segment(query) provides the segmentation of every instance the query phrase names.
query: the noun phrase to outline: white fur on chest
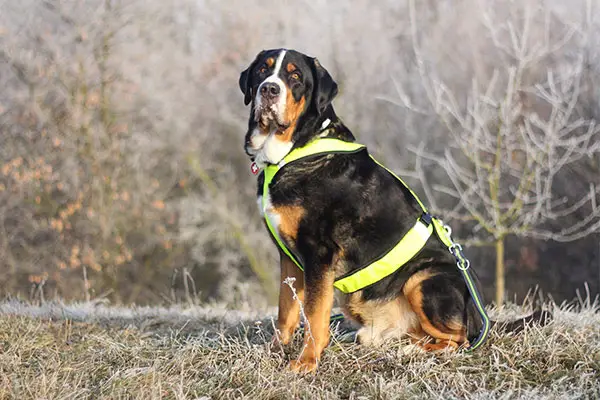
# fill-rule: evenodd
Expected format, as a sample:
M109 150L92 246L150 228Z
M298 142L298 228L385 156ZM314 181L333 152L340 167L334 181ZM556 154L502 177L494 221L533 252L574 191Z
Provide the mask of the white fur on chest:
M257 198L257 205L259 212L262 218L263 216L264 218L264 213L263 204L262 199L263 201L263 196L259 195Z
M256 150L257 148L259 152L263 147L265 143L265 142L269 136L269 134L264 134L257 128L255 128L252 133L250 139L251 144L250 148L256 155Z
M267 193L265 198L262 196L258 196L257 203L260 214L264 217L267 218L269 223L276 233L280 236L279 229L281 219L280 214L276 213L272 205L271 200L269 193Z
M253 145L260 145L260 147L255 154L255 161L259 167L263 167L268 164L278 164L291 150L293 146L293 142L285 142L276 137L276 133L274 132L267 135L259 134L252 136Z

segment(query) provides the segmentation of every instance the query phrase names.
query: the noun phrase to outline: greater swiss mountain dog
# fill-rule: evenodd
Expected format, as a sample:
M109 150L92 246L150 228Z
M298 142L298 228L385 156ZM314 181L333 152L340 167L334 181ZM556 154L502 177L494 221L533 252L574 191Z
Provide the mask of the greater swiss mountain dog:
M263 173L258 178L259 210L267 213L288 248L303 261L304 273L280 250L281 284L276 338L283 344L289 343L300 321L300 305L283 281L288 277L294 277L298 298L303 304L309 327L305 333L305 347L299 359L291 362L290 367L298 371L312 371L316 369L322 352L329 342L329 320L334 298L334 280L370 262L393 247L414 224L422 212L413 195L387 171L372 160L365 150L351 154L330 154L300 160L281 169L272 182L268 199L263 204ZM472 340L480 330L482 321L471 300L465 283L448 248L432 236L419 254L393 274L362 290L344 296L341 300L345 314L362 326L357 335L359 343L377 345L388 339L408 336L426 350L456 349ZM251 104L250 115L244 150L259 167L280 162L292 149L303 146L318 136L354 141L354 136L335 113L332 102L338 91L337 84L318 60L293 50L275 49L260 52L250 66L240 74L239 83L246 105Z

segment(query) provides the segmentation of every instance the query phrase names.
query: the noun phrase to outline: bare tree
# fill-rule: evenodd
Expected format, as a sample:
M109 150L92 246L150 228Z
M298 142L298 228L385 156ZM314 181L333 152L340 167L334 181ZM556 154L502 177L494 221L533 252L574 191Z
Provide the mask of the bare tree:
M420 180L431 203L442 214L471 224L474 234L471 244L494 245L496 253L496 304L503 304L505 290L504 269L505 239L509 235L566 241L578 239L600 231L600 209L597 205L599 190L595 182L588 182L586 190L568 198L558 192L557 181L566 168L592 157L600 151L600 126L580 108L580 97L585 89L585 61L582 54L566 57L560 52L566 46L580 46L586 39L584 29L564 23L557 29L558 20L552 25L536 24L540 10L530 2L523 6L520 26L509 23L498 23L499 17L490 9L484 9L484 25L495 49L505 62L495 67L486 80L473 79L470 90L464 98L458 98L449 87L424 65L422 53L417 40L416 21L413 9L414 48L422 82L435 117L441 121L451 136L448 147L440 155L425 151L424 145L412 149L417 158L417 172L413 175ZM447 177L445 184L429 184L424 169L433 164L442 169ZM452 207L437 207L436 199L441 195L454 199ZM561 31L561 35L553 35L551 31ZM583 217L568 218L581 213Z

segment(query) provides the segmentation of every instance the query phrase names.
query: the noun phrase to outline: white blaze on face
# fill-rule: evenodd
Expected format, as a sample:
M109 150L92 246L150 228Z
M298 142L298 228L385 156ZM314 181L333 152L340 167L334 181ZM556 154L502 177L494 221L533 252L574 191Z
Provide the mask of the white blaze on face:
M255 156L255 161L261 168L266 164L277 164L288 154L294 143L279 140L276 134L276 127L267 133L263 133L260 129L256 128L253 132L250 138L250 147L249 152ZM257 121L261 116L264 111L262 102L261 89L264 84L272 82L279 86L280 92L277 101L271 105L269 110L278 121L285 122L284 117L286 106L287 92L287 88L283 81L279 76L283 63L286 54L286 50L282 50L279 54L276 61L273 73L260 84L257 91L255 99L255 110Z
M286 105L287 89L285 84L279 76L280 71L286 54L286 50L282 50L278 55L273 73L260 84L257 91L255 99L255 110L260 112L262 105L261 89L264 84L272 82L278 85L280 90L278 101L271 106L271 111L277 115L281 122Z

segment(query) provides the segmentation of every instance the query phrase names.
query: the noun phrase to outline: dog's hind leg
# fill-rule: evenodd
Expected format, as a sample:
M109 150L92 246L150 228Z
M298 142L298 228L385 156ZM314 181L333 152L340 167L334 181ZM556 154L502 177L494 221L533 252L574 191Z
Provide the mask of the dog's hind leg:
M433 339L432 344L421 341L417 343L426 350L433 351L447 349L455 349L464 344L468 345L467 335L465 294L466 286L456 277L441 270L432 268L418 272L408 279L403 289L404 294L418 318L422 331Z

